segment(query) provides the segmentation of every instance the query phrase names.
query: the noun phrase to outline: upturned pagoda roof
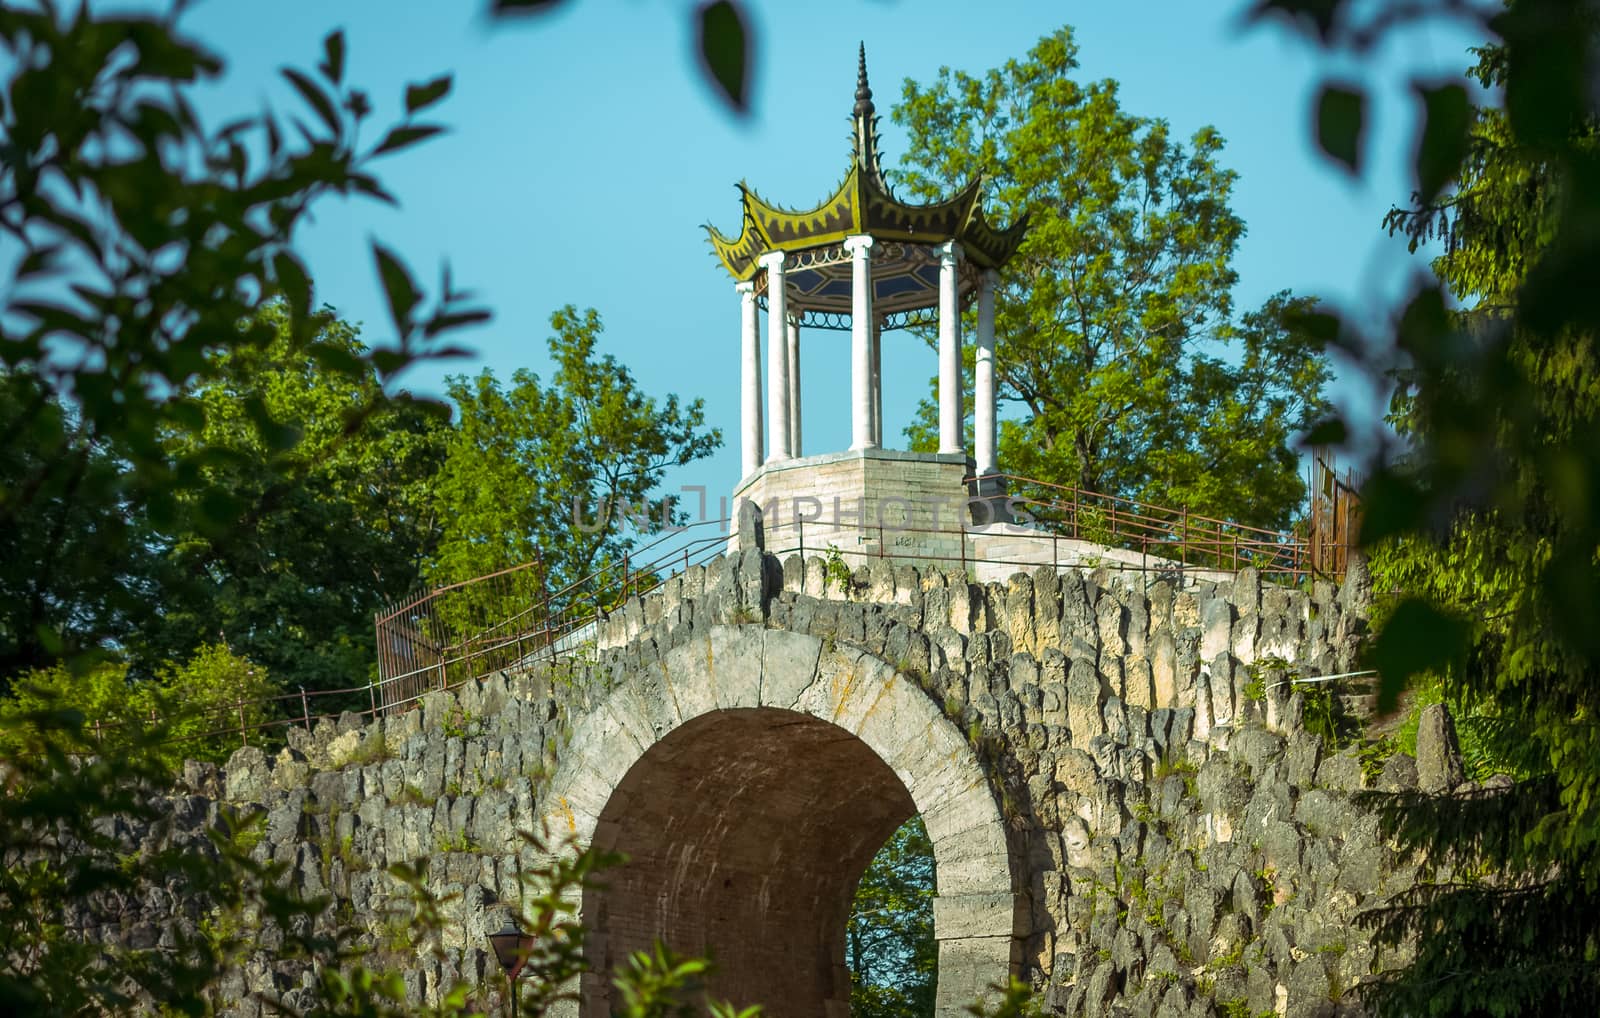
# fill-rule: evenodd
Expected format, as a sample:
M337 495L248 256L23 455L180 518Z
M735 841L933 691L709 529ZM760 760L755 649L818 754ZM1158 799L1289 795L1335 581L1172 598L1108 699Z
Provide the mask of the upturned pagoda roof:
M939 264L934 248L950 240L960 243L968 265L978 269L1000 268L1016 251L1028 226L1026 214L1003 230L988 222L981 201L984 179L981 174L948 198L928 204L910 204L895 197L884 176L878 149L877 119L868 82L863 44L860 54L853 118L851 166L833 195L812 210L798 211L774 205L741 181L742 224L738 237L730 239L712 226L706 226L715 254L736 281L757 281L764 275L758 260L769 252L780 251L797 256L786 260L787 291L797 310L812 318L851 312L851 269L842 245L846 237L863 234L874 237L872 276L876 311L887 316L933 305L937 301ZM969 289L973 280L969 271L961 289Z

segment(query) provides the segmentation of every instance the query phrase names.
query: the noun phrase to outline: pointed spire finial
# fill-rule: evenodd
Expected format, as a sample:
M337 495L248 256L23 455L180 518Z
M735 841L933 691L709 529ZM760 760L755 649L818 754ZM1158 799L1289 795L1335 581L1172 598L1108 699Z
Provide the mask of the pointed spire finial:
M855 96L856 100L853 111L856 117L869 117L874 115L875 111L872 101L872 91L868 83L865 53L863 40L860 45L858 63L858 82Z

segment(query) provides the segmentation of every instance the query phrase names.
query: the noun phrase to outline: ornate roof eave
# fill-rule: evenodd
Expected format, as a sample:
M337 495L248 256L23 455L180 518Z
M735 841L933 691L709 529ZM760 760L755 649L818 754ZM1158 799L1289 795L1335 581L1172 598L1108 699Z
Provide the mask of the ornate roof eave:
M963 231L961 242L968 259L984 268L997 269L1010 260L1020 247L1028 229L1030 217L1026 211L1002 231L988 222L981 208L974 209L974 215Z
M752 280L759 268L759 258L769 247L770 241L753 214L752 200L764 204L745 181L737 183L741 198L741 228L737 238L729 238L709 223L704 225L716 256L735 279L741 281Z
M984 216L981 201L985 178L981 173L948 199L921 205L906 204L894 195L883 173L878 150L877 120L866 75L864 45L861 51L853 119L851 167L831 197L808 211L791 210L770 203L745 184L740 183L742 219L740 235L732 240L707 224L714 252L735 280L752 280L760 273L759 258L769 251L804 251L836 244L852 234L866 233L880 239L932 245L954 240L962 244L969 260L984 268L998 268L1019 248L1029 220L1025 214L1003 231L990 225Z

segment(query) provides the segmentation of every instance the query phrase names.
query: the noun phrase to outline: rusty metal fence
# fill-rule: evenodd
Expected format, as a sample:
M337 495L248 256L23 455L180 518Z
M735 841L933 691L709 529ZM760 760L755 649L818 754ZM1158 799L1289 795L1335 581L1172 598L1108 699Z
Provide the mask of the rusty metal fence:
M1174 508L1013 475L1004 475L1011 500L1037 522L1056 535L1108 547L1128 550L1189 566L1230 571L1254 566L1268 579L1295 584L1311 571L1307 541L1295 534L1231 522L1190 512L1187 508Z
M376 614L375 623L379 675L374 698L377 711L406 705L429 692L581 647L587 626L631 596L647 592L667 576L721 554L728 542L728 521L720 518L677 528L624 555L620 562L597 570L554 591L547 590L547 570L539 560L461 582L421 591Z
M594 624L629 598L649 591L669 577L724 554L732 521L718 518L675 528L625 555L621 561L550 591L545 564L539 560L471 579L419 591L386 607L374 617L378 673L373 683L341 689L295 692L216 708L205 715L214 725L187 720L183 739L238 734L245 745L273 730L347 717L368 718L410 705L429 692L450 688L496 671L526 667L581 651L594 637ZM853 566L879 557L955 565L1023 568L1081 563L1082 544L1129 553L1102 563L1108 568L1166 574L1257 568L1265 578L1292 585L1312 575L1341 576L1360 514L1354 475L1343 478L1321 457L1316 460L1310 512L1297 532L1274 531L1024 477L1004 476L1007 503L1025 525L1002 528L831 527L815 519L775 520L765 525L767 547L782 554L837 555ZM937 538L935 551L889 546L891 534ZM118 727L146 721L96 721L88 730L97 738ZM1011 554L999 553L988 539L998 533L1014 539ZM837 541L840 530L854 530L857 542Z
M1349 556L1360 530L1360 479L1353 470L1346 469L1341 478L1338 466L1329 454L1318 454L1313 457L1310 482L1310 503L1306 524L1309 568L1322 575L1342 576L1347 567Z
M373 709L380 711L409 704L421 696L493 672L580 649L592 636L592 624L629 597L649 590L670 575L723 553L731 520L721 519L692 524L634 551L613 570L600 570L553 593L543 589L543 567L537 562L422 592L391 606L374 618L380 668ZM1316 570L1305 536L1229 522L1177 509L1016 476L1005 476L1010 507L1029 524L1006 532L1030 534L1038 543L1025 553L997 554L984 548L979 532L965 527L931 528L879 525L832 526L815 519L777 519L765 524L768 548L785 554L836 553L852 564L883 557L969 566L1031 567L1074 562L1069 541L1138 553L1138 560L1108 560L1108 568L1167 573L1200 570L1232 571L1251 566L1276 582L1296 583ZM889 535L925 536L942 550L890 549ZM855 544L836 540L841 530L855 531Z

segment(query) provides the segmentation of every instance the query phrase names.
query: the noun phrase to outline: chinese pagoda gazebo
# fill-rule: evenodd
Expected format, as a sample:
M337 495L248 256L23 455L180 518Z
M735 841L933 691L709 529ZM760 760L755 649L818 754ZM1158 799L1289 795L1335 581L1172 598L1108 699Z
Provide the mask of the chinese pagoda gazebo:
M809 212L778 208L741 183L742 225L735 239L707 226L714 252L735 280L741 303L742 475L734 497L777 509L780 529L793 517L828 520L857 517L861 542L871 543L884 522L897 528L897 546L925 550L938 543L937 531L966 525L954 509L941 520L939 506L965 503L969 477L977 478L971 494L985 496L998 492L994 375L994 296L998 269L1016 252L1026 228L1025 215L1003 230L990 224L981 208L982 176L944 200L924 205L907 204L891 193L879 160L877 127L862 46L853 114L852 160L844 179L833 195ZM881 333L886 329L936 323L939 331L939 452L922 454L885 449L881 401ZM799 345L802 327L851 331L851 445L846 452L801 457ZM977 300L974 458L964 449L961 310ZM767 417L764 425L761 392L760 306L768 316ZM899 503L898 515L882 519L888 503Z

